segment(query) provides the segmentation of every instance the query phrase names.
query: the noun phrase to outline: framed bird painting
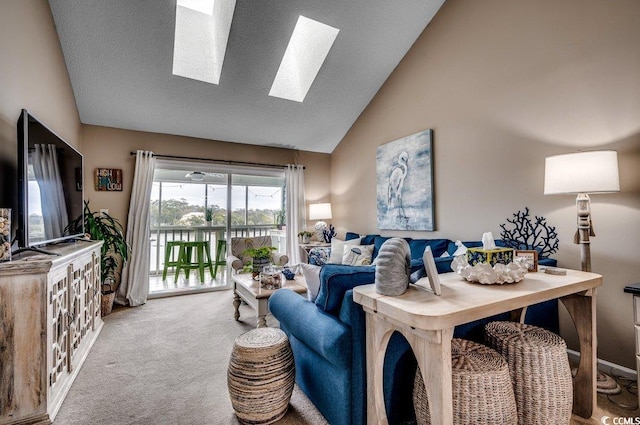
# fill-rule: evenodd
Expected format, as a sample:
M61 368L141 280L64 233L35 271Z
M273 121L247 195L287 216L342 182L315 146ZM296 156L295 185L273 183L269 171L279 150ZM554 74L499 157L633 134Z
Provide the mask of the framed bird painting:
M379 230L414 230L431 231L435 230L434 223L433 170L432 144L433 140L433 130L429 129L382 145L377 148L376 163L377 189L377 221Z

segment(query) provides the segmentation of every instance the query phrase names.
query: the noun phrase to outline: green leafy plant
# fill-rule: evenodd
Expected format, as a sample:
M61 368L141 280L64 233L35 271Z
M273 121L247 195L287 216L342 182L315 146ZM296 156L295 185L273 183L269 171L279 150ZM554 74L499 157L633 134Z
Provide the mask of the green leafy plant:
M286 213L284 209L282 209L274 213L274 221L278 228L280 228L285 225L286 219Z
M250 257L254 259L266 259L264 258L271 259L271 253L278 248L271 246L264 246L266 247L254 248L252 247L245 249L241 255Z
M205 212L205 221L207 222L211 222L213 219L214 210L213 207L208 207Z
M84 222L81 215L67 225L67 231L71 234L78 233L82 228L82 224L84 224L84 232L89 235L92 240L102 240L104 242L101 248L101 277L103 284L108 277L115 280L119 274L119 268L120 264L124 265L128 261L130 250L126 240L122 226L118 220L106 213L94 212L90 210L88 201L84 202Z
M298 236L303 238L306 237L310 237L314 235L314 233L309 231L302 231L298 233Z

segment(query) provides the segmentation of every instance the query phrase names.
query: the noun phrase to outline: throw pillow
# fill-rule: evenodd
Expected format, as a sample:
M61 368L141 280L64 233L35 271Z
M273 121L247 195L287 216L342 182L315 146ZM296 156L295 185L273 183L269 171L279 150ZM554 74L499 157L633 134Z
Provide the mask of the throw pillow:
M374 245L351 245L345 244L343 250L342 265L359 266L371 265L371 259L374 247Z
M302 269L302 273L305 279L307 287L307 297L309 301L314 302L317 297L319 291L320 283L320 273L321 267L319 266L303 263L298 266Z
M332 238L331 243L331 251L328 263L337 264L342 264L342 260L344 251L344 245L359 245L361 241L361 238L352 239L347 241L340 240L336 238Z

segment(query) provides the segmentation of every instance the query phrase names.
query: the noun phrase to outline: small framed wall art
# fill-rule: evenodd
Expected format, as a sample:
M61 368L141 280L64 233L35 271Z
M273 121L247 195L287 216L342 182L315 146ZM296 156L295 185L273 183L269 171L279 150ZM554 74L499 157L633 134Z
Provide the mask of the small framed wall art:
M529 267L528 272L538 272L538 252L535 250L514 250L514 257L526 257L529 262Z
M95 174L95 186L97 191L122 191L122 169L97 168Z

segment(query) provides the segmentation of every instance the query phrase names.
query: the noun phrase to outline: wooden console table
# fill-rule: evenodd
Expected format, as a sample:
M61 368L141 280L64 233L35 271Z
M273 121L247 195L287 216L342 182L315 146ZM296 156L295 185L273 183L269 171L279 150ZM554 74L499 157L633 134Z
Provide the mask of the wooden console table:
M590 418L596 405L596 364L597 360L596 317L596 288L602 284L602 276L592 273L569 270L565 276L551 275L540 272L527 274L524 280L516 284L496 285L483 285L464 281L455 273L440 274L442 296L436 296L427 289L426 279L419 281L417 285L411 285L406 293L398 297L384 296L376 293L374 284L354 287L354 301L362 305L366 313L367 377L367 424L387 424L383 392L383 363L389 339L394 331L402 333L412 347L423 375L431 414L431 423L446 425L453 424L451 341L455 326L498 314L513 311L517 312L530 305L558 298L563 302L575 324L579 339L581 357L574 383L573 413L584 418Z

